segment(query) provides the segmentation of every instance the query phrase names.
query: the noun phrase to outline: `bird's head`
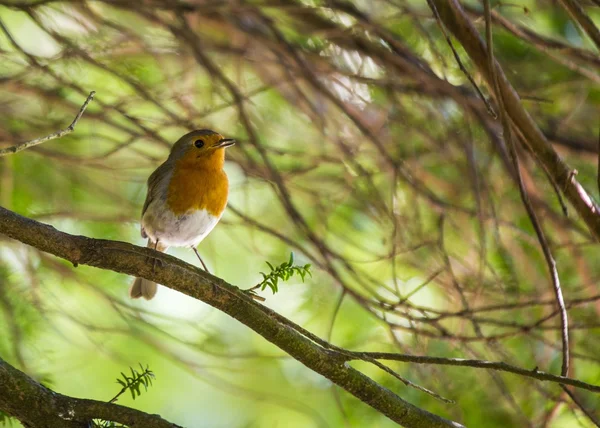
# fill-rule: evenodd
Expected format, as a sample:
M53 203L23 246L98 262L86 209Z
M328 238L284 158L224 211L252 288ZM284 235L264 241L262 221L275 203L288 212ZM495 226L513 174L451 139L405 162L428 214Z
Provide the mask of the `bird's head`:
M206 129L202 129L193 131L181 137L174 145L169 156L170 159L191 165L196 165L200 167L213 167L217 168L222 167L224 160L224 149L235 144L235 140L226 138L214 131Z

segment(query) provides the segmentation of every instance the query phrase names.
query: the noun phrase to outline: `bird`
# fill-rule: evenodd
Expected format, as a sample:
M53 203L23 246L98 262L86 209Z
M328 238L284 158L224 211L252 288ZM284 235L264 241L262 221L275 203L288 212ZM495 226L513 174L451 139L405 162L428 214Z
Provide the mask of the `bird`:
M192 247L206 271L207 269L196 247L215 227L224 213L228 199L229 187L228 178L224 170L225 149L235 144L235 140L208 129L198 129L185 134L172 146L168 158L149 177L147 183L147 195L143 206L141 218L141 236L147 239L147 247L164 252L170 247ZM142 297L149 301L157 294L157 283L143 278L136 278L129 289L129 296L134 299Z

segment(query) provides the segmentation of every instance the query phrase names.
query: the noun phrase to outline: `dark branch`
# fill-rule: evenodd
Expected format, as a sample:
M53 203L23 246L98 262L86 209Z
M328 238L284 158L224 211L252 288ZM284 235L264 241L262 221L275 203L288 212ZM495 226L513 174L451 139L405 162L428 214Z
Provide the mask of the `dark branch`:
M466 15L460 3L456 1L432 0L442 21L453 34L458 39L486 80L490 88L494 89L494 71L497 78L500 93L510 120L525 138L532 151L546 170L563 191L596 239L600 241L600 209L580 183L576 180L574 172L554 150L536 123L522 105L519 96L507 78L499 64L495 61L493 65L495 70L491 69L488 61L487 50L481 37Z
M116 404L67 396L54 392L35 381L0 358L0 409L22 422L25 426L32 427L57 428L87 428L92 419L101 419L131 426L137 426L151 428L181 428L180 426L169 422L156 415L147 414L141 411Z
M600 385L595 385L583 382L579 380L547 373L536 369L530 370L515 366L502 362L454 358L447 358L380 352L350 352L348 355L348 360L363 360L366 358L422 364L457 366L488 369L506 372L537 379L543 381L553 382L563 385L569 385L597 393L600 393Z
M294 329L292 322L258 303L234 286L174 257L145 248L122 242L95 239L67 234L47 225L21 216L0 206L0 233L34 247L70 261L75 266L82 264L149 279L200 300L226 313L244 324L309 368L322 375L394 421L406 427L459 427L463 425L445 419L414 406L346 364L346 359L336 351L323 346L324 341L313 341L313 336L299 329ZM148 258L161 260L162 264L153 269L153 264L148 262Z

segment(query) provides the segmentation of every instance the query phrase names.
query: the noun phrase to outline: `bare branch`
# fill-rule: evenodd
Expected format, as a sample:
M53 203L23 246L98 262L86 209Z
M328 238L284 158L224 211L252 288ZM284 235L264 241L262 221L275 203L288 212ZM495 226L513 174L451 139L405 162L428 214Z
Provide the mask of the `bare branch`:
M130 426L141 426L149 428L181 428L180 426L169 422L154 414L148 414L141 411L116 404L93 400L76 398L60 394L49 389L35 381L0 358L0 408L8 414L23 422L25 426L53 428L79 428L88 427L92 419L99 419L116 422Z
M72 132L89 104L92 100L96 92L95 91L91 91L71 124L66 128L43 137L20 143L16 145L0 150L0 157L16 153L34 146L44 143L44 142L62 137Z
M500 108L500 116L504 132L504 139L506 140L514 167L520 195L539 242L551 276L551 280L557 303L561 316L562 359L561 376L568 377L569 361L569 344L568 319L556 263L551 251L543 229L532 206L528 193L523 181L515 142L513 138L512 131L506 111L506 104L500 86L493 50L492 26L489 0L484 0L485 29L488 65L491 72L493 84L493 90Z
M348 366L332 345L331 349L321 346L322 340L314 341L313 335L300 328L293 329L294 324L272 310L257 303L247 294L232 285L174 257L149 249L118 241L100 240L67 234L52 227L21 216L0 206L0 233L34 247L70 261L76 266L82 264L110 270L148 279L167 286L204 302L228 314L249 327L309 368L322 375L394 421L406 427L462 427L458 423L447 420L414 406L358 371ZM147 259L158 259L163 263L154 269Z
M566 394L570 397L580 410L598 427L600 427L600 420L596 414L589 410L575 393L575 392L570 390L565 386L563 384L562 388Z
M498 117L496 113L485 96L481 91L477 84L471 75L463 64L458 53L454 47L453 43L444 26L442 22L436 7L434 3L430 0L428 0L428 4L432 10L436 20L446 40L460 69L467 78L473 87L476 91L478 95L484 103L489 114L495 119Z
M582 6L581 6L577 0L560 0L563 6L576 22L582 27L585 32L592 40L598 49L600 50L600 32L590 17L586 13Z
M472 359L450 358L412 355L408 354L376 352L354 352L348 351L349 359L363 360L367 358L392 361L409 362L419 364L425 364L455 366L478 368L501 371L516 374L522 376L555 383L563 385L568 385L594 392L600 394L600 385L589 384L580 380L562 376L555 375L534 369L530 370L505 363L506 362L498 362Z
M563 191L584 221L596 240L600 240L600 209L584 188L575 178L573 171L555 151L538 126L522 105L519 96L508 80L499 64L494 61L494 66L498 79L498 83L508 116L514 124L524 136L532 151ZM493 74L487 59L487 50L479 34L467 17L461 5L456 1L432 0L443 22L461 43L488 82L488 86L494 87Z

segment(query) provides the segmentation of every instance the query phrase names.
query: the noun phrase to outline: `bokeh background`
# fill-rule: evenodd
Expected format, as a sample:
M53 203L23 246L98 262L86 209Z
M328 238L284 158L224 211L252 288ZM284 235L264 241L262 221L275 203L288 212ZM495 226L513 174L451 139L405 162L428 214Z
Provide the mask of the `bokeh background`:
M73 234L145 244L138 233L147 176L166 158L170 145L190 129L211 128L240 142L227 152L226 170L231 182L230 204L223 220L198 249L214 274L245 289L259 282L268 265L286 261L292 251L298 264L312 263L313 276L303 283L294 277L275 296L264 290L265 304L316 334L346 348L492 360L559 373L561 360L560 323L548 270L510 170L500 126L456 62L444 34L425 1L199 1L33 1L0 0L0 148L66 128L92 89L98 92L72 134L0 159L0 205ZM162 286L153 302L128 300L130 277L66 262L0 236L0 356L60 393L108 401L120 388L115 379L130 366L148 365L157 377L152 387L135 400L125 395L118 401L190 427L390 427L395 424L290 358L244 326L200 302ZM593 198L598 202L597 165L600 89L600 57L597 49L557 1L492 2L495 54L532 116ZM592 414L600 412L599 396L577 390L578 406L556 386L516 376L477 369L394 363L389 366L412 381L457 402L449 405L407 386L370 365L352 364L419 407L473 427L594 427L580 406ZM600 384L600 249L572 209L566 217L550 181L527 150L520 149L523 179L557 262L571 324L572 377ZM466 69L487 100L490 93L458 41L452 42ZM482 3L464 1L471 21L483 32ZM598 2L582 1L588 15L599 22ZM196 265L192 251L174 248L170 253Z

